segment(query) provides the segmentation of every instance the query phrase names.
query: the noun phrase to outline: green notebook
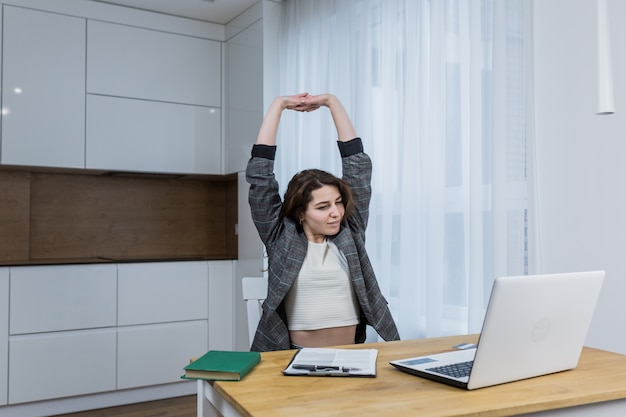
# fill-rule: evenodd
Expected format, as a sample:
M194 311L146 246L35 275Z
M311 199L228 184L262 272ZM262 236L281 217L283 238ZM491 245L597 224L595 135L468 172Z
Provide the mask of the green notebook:
M202 356L189 364L184 368L185 373L181 378L190 379L223 380L230 380L237 381L242 379L254 366L260 362L261 357L259 352L240 351L226 351L210 350Z

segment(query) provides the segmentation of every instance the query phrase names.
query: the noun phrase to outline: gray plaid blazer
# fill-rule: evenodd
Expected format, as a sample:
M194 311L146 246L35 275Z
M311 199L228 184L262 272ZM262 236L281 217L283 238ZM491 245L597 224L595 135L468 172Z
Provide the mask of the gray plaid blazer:
M273 172L276 146L254 145L246 172L246 179L250 183L249 200L252 217L268 255L268 295L263 304L263 312L250 350L265 351L291 349L283 300L298 275L307 252L307 238L301 227L290 219L280 219L282 200L279 194L279 187ZM399 340L399 334L385 299L380 290L377 280L365 249L365 234L369 213L369 204L371 197L371 160L363 151L363 147L360 137L347 142L338 142L342 158L343 176L352 187L356 209L348 221L343 223L338 235L328 237L341 251L347 259L352 284L360 306L360 322L357 328L355 343L363 343L366 337L365 330L367 324L371 325L384 340Z

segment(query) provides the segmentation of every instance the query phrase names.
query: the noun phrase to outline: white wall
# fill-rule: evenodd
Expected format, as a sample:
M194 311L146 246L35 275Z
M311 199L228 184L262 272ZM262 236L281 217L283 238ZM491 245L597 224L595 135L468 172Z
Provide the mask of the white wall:
M626 334L623 330L623 319L626 315L626 256L626 134L626 50L622 45L622 40L626 39L626 27L622 23L626 17L626 3L622 0L608 0L613 56L616 114L609 116L596 116L596 0L534 0L535 96L535 125L539 219L541 230L542 272L559 272L581 270L603 269L607 272L605 284L586 344L599 348L626 353Z

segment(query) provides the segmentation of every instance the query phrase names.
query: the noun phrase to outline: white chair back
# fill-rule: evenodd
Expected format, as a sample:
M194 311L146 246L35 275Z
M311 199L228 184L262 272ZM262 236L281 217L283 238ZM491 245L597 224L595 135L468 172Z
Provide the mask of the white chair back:
M267 277L244 277L242 280L242 288L243 298L246 304L248 325L249 343L251 346L262 312L262 304L267 296Z

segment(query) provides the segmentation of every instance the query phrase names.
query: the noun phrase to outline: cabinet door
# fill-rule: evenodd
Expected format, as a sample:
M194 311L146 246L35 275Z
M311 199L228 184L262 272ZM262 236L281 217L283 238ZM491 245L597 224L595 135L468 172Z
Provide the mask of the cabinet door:
M142 324L171 322L202 319L206 320L208 315L208 269L207 262L158 262L154 263L121 264L118 267L119 284L118 299L118 326Z
M214 261L209 263L209 345L211 349L220 350L232 350L234 346L235 332L235 311L233 273L233 263L230 261Z
M100 96L87 95L87 139L86 164L87 168L123 171L136 171L164 173L208 174L221 174L221 129L220 110L215 108Z
M115 265L66 265L62 266L11 267L10 304L10 335L79 329L116 326L117 273Z
M85 57L86 39L85 19L9 6L4 5L3 35L2 114L2 144L0 160L2 164L84 168L85 124Z
M180 376L184 373L183 367L187 365L191 357L199 357L208 350L207 341L207 335L208 329L206 320L199 321L124 327L118 330L118 378L117 389L123 389L181 381Z
M250 156L251 141L255 138L263 118L263 92L264 88L263 77L263 44L262 23L259 21L228 40L225 45L225 64L227 76L225 80L225 92L227 99L223 102L229 107L224 107L225 117L225 131L229 134L225 144L226 162L225 173L245 171L247 162Z
M116 332L113 328L71 332L60 332L21 336L12 336L10 342L9 391L9 403L12 404L116 390Z
M8 375L8 340L9 306L9 268L0 268L0 376L5 376ZM7 377L2 377L0 380L0 406L7 404Z
M220 42L175 34L131 27L98 21L88 21L87 93L97 94L217 107L221 107L221 49Z

